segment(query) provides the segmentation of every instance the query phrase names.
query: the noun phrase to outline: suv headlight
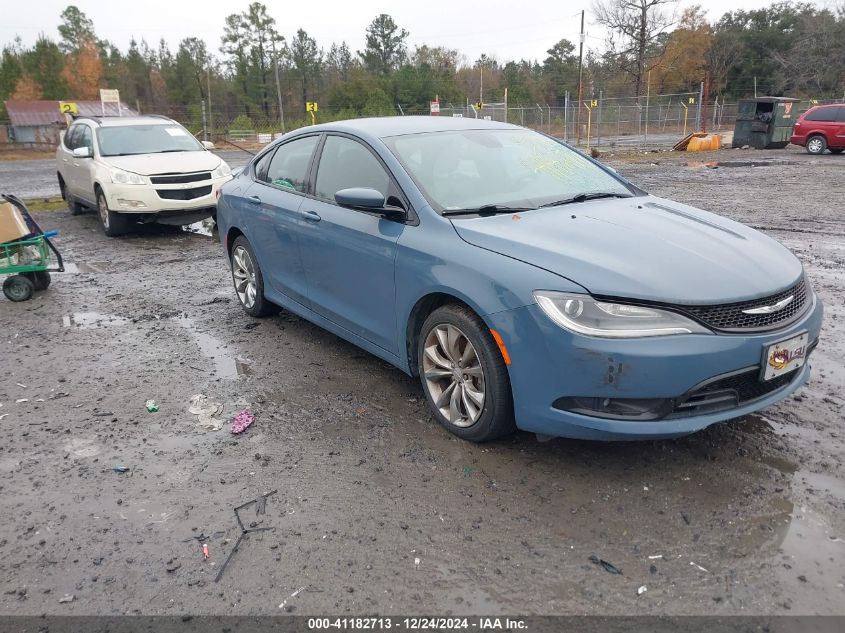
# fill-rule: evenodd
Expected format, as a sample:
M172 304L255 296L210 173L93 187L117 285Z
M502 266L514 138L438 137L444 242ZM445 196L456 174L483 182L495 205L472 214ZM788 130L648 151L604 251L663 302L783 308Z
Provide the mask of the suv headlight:
M141 175L115 168L111 168L110 173L111 179L113 183L122 184L140 185L147 184L146 179Z
M572 294L550 291L535 291L534 296L538 304L548 317L558 325L569 331L589 336L612 338L633 338L682 334L712 334L710 330L690 319L676 313L655 308L616 303L600 302L586 295Z
M221 162L217 169L213 173L213 177L216 178L229 177L232 173L230 168L225 162Z

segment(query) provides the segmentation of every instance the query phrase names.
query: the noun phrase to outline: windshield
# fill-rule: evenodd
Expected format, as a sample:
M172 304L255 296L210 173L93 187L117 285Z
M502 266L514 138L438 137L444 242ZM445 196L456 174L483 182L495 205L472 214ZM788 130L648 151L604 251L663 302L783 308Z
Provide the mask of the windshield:
M384 142L404 165L434 208L440 211L496 206L532 208L581 195L601 193L628 196L634 192L630 188L576 152L550 138L529 130L500 130L449 131L416 134L384 138Z
M102 156L111 156L183 151L199 151L203 149L199 142L183 128L177 125L155 125L138 125L115 127L102 127L97 130L100 152Z

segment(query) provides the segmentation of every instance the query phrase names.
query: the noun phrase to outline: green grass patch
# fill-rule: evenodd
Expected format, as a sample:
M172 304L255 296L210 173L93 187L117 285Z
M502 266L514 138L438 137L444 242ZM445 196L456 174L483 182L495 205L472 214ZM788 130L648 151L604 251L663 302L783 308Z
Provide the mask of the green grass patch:
M67 209L67 203L60 197L54 197L42 198L32 198L23 200L30 212L37 211L54 211Z

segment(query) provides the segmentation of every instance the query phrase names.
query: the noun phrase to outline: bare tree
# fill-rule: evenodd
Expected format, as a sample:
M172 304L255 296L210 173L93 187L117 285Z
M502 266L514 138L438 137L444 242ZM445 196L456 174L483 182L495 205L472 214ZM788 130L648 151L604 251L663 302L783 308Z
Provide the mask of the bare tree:
M597 22L606 27L609 33L608 38L609 53L616 61L620 69L632 76L637 97L641 95L645 76L652 69L663 52L663 47L660 36L674 23L674 13L668 14L662 10L665 5L675 4L678 0L596 0L593 9Z

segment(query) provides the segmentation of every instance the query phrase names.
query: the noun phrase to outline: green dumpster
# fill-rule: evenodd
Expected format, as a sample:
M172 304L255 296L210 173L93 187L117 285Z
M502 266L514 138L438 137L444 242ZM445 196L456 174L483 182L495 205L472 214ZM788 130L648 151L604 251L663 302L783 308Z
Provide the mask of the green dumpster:
M798 99L783 97L761 97L738 100L737 114L732 144L732 148L750 146L759 149L767 149L782 148L788 144L793 129L794 123L798 116Z

